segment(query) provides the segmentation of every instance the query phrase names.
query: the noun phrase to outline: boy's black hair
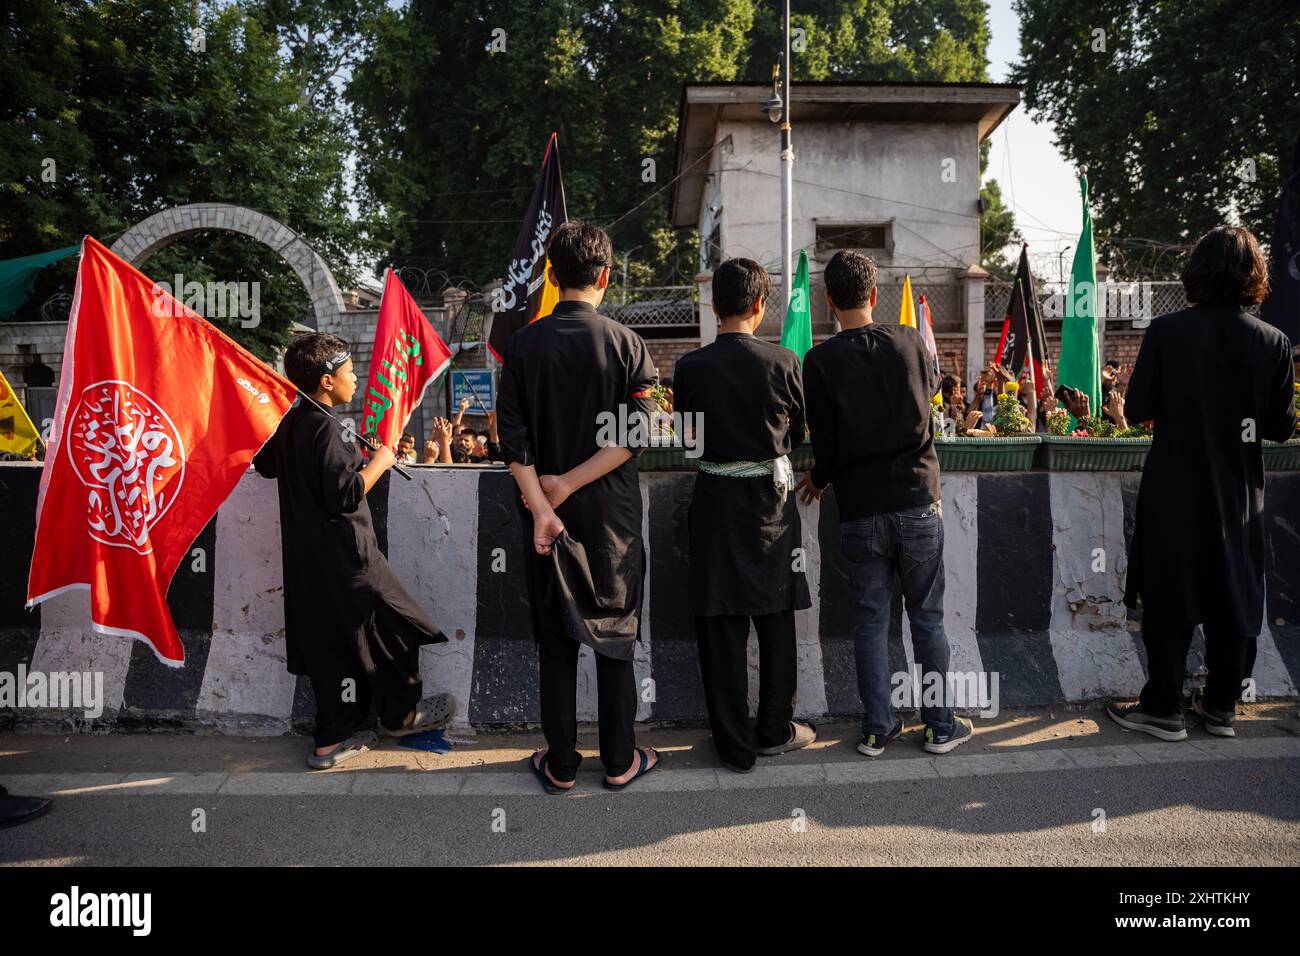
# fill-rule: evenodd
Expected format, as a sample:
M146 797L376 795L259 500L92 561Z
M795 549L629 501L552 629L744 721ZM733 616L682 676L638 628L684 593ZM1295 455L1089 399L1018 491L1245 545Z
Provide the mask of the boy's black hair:
M304 393L313 394L319 390L321 378L327 373L332 374L350 357L349 346L343 339L331 334L318 332L301 335L295 338L287 348L284 358L285 374L292 384Z
M714 269L712 281L713 304L718 315L724 318L749 315L757 301L766 302L770 295L772 285L770 275L757 261L745 258L733 258L723 262Z
M1269 292L1269 266L1255 237L1247 228L1229 226L1217 226L1198 240L1180 276L1188 301L1199 304L1231 304L1243 308L1260 304Z
M613 246L603 229L593 224L577 222L567 222L556 230L549 241L547 254L561 290L583 289L595 286L603 268L613 267Z
M835 254L825 268L823 276L825 287L835 307L839 309L856 309L866 306L876 282L877 266L873 259L861 253L850 250L841 250Z

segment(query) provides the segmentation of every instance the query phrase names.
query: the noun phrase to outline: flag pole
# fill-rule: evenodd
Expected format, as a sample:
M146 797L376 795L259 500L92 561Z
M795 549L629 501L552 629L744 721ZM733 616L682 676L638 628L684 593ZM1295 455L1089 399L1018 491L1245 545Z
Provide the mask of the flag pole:
M299 389L299 396L334 419L332 412L309 395ZM372 451L377 451L379 446L364 435L354 431L354 435L368 448ZM392 469L408 480L412 480L413 476L399 465L395 463Z

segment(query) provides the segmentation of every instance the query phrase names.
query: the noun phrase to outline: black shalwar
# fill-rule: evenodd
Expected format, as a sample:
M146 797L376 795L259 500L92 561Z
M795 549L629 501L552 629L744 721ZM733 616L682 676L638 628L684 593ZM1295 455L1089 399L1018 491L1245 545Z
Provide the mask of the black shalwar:
M383 726L397 728L420 700L419 646L447 640L402 586L378 546L361 474L362 456L357 442L344 441L342 424L328 412L300 398L252 462L259 475L278 480L282 544L287 665L290 673L309 677L317 703L316 742L319 748L346 739L367 721L371 698ZM353 679L356 699L344 699L344 680Z
M576 673L578 642L590 645L596 653L602 761L611 777L625 773L635 759L633 725L637 701L632 659L639 633L645 563L642 535L642 500L635 457L648 442L649 416L657 409L649 393L657 375L643 339L582 301L562 300L549 315L516 332L505 345L498 397L498 431L504 461L535 466L538 475L558 475L577 467L610 443L630 448L634 458L571 495L556 511L566 530L548 557L537 555L532 542L532 520L521 505L526 575L535 640L539 646L542 723L548 746L548 768L557 781L573 780L582 757L576 751Z
M689 512L692 597L706 702L718 754L726 763L744 770L755 763L757 747L779 746L789 740L797 682L797 661L794 611L812 606L803 567L802 534L795 489L779 494L771 476L729 477L699 471ZM806 427L800 361L793 351L745 333L719 333L715 342L682 356L674 370L674 411L682 413L684 425L693 422L701 460L711 462L766 462L787 454L802 444ZM752 618L760 644L760 695L757 726L749 720L746 644Z
M1193 626L1203 623L1209 657L1247 667L1254 654L1208 647L1216 642L1255 642L1264 615L1263 440L1284 441L1293 433L1296 419L1291 345L1283 334L1233 305L1200 305L1155 319L1146 332L1125 397L1125 415L1131 423L1154 420L1153 442L1142 473L1129 558L1125 600L1129 608L1143 607L1144 634L1149 658L1184 657ZM1152 666L1143 702L1171 714L1169 701L1180 699L1182 666ZM1229 709L1246 673L1211 679L1216 708ZM1151 687L1158 670L1165 675L1160 688Z

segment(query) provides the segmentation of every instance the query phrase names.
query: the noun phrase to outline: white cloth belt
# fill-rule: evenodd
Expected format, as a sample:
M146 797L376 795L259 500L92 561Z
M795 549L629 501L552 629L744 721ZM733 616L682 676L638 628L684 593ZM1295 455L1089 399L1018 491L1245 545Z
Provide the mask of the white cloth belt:
M788 455L783 455L774 459L760 462L740 461L720 463L701 460L699 464L700 470L713 475L742 478L772 476L774 485L783 503L788 493L794 486L794 471Z

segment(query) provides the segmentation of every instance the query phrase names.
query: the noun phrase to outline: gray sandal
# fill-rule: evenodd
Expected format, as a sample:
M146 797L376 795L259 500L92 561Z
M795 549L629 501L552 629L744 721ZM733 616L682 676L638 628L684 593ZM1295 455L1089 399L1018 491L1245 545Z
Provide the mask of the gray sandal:
M380 725L380 730L383 735L396 738L428 732L445 725L453 716L455 708L454 696L449 693L439 693L422 699L416 706L414 719L411 725L395 729L388 729Z
M314 770L324 770L331 769L337 765L363 753L371 749L378 742L375 733L366 731L354 734L342 742L336 749L325 755L317 755L314 749L307 759L308 767Z
M775 756L803 748L814 742L817 738L816 726L810 722L791 721L792 730L790 739L785 743L777 746L757 748L757 754L767 756Z

